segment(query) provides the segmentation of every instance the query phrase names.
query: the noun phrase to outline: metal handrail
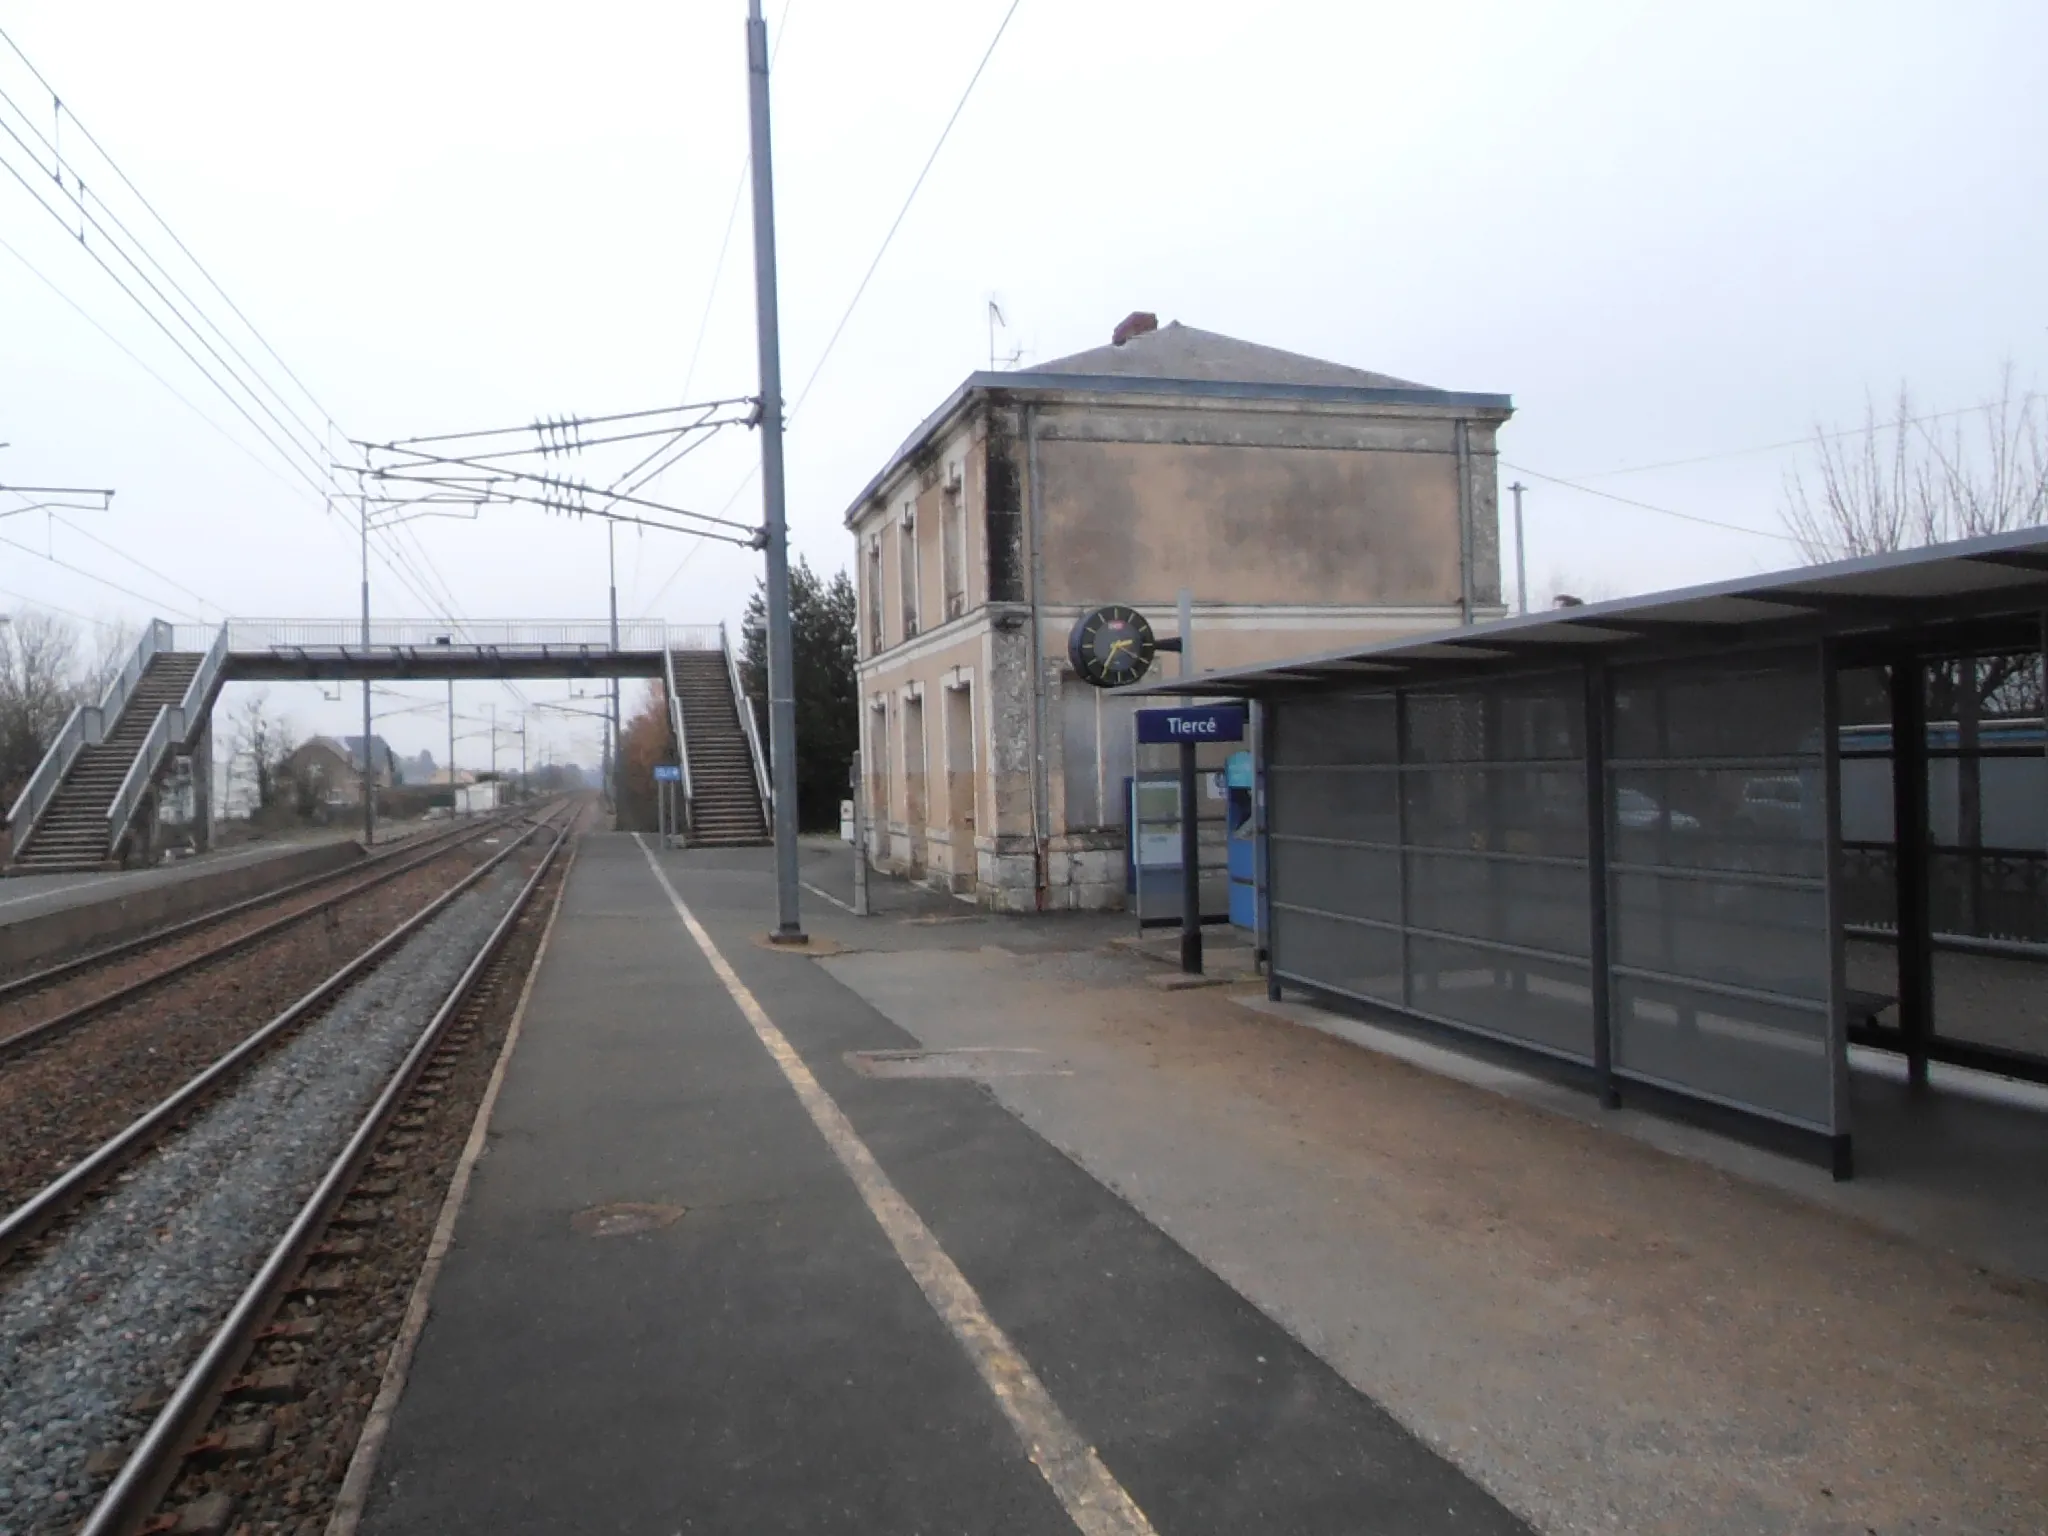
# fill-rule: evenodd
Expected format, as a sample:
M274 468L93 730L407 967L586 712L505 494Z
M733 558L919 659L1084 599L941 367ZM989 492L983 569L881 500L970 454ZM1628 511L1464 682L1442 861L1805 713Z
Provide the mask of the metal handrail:
M39 816L55 793L79 752L87 745L86 718L89 712L97 717L97 707L75 706L32 776L18 796L9 814L8 823L13 832L12 851L18 854Z
M183 736L183 709L179 706L165 705L159 707L148 732L139 747L106 814L108 827L106 850L111 854L150 787L175 735Z
M665 649L663 653L664 679L672 726L677 747L684 804L684 833L686 841L694 826L694 799L686 732L686 724L677 688L672 651Z
M229 619L230 649L238 654L283 649L408 649L450 645L460 649L587 647L607 651L613 650L610 621L511 620L395 620L372 622L366 642L360 621L256 617ZM621 620L618 630L618 650L636 652L715 649L719 643L716 628L709 625L675 625L660 619Z
M144 630L135 649L121 670L108 684L98 704L104 720L110 726L116 722L153 657L161 650L170 650L174 636L173 627L161 620L153 620Z
M182 724L177 739L182 746L201 728L208 713L207 706L215 685L223 670L229 653L230 630L228 624L223 624L190 680L178 707L182 717Z
M720 648L724 654L736 710L741 720L749 746L765 825L772 827L774 819L772 788L752 705L742 685L734 652L729 642L725 624L722 620L719 626Z

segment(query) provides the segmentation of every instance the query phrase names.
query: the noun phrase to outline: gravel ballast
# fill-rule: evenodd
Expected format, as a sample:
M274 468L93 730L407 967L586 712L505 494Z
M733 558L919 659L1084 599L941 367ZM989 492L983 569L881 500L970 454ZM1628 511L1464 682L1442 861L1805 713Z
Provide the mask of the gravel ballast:
M0 1507L8 1532L68 1532L89 1507L95 1484L84 1468L92 1452L134 1440L148 1423L131 1405L172 1385L267 1254L526 877L516 858L455 903L318 1019L311 1022L80 1217L0 1288Z

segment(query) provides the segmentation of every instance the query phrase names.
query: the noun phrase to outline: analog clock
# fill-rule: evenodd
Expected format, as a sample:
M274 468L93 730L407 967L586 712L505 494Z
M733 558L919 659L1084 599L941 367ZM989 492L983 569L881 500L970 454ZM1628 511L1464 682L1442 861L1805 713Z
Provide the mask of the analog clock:
M1108 605L1083 614L1076 623L1069 640L1069 658L1078 675L1096 687L1110 688L1131 685L1143 679L1152 665L1158 644L1148 620L1129 606Z

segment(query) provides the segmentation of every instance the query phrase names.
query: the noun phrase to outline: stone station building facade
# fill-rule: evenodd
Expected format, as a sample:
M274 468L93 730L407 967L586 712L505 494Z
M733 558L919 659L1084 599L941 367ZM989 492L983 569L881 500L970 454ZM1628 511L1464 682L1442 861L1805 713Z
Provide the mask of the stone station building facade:
M1125 897L1125 779L1132 773L1132 700L1087 686L1069 670L1065 642L1078 615L1105 602L1130 602L1170 636L1178 592L1193 593L1196 663L1211 670L1485 620L1501 615L1494 433L1513 410L1506 395L1449 392L1134 314L1106 346L1022 371L971 374L858 494L844 519L856 542L863 788L876 866L937 884L997 910L1120 907Z

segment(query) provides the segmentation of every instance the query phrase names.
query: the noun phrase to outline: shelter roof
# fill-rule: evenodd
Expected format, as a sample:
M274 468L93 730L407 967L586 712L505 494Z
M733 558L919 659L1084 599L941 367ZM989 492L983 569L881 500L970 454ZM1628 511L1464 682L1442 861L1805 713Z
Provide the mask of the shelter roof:
M1249 697L1316 685L1388 686L1457 673L1583 660L1647 646L1711 653L1784 635L1842 637L2048 609L2048 527L2029 529L1599 603L1568 607L1265 664L1138 686L1129 693Z

